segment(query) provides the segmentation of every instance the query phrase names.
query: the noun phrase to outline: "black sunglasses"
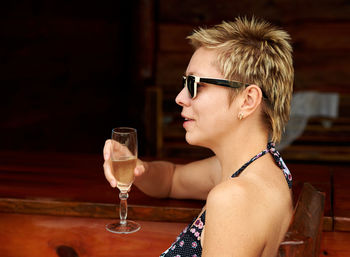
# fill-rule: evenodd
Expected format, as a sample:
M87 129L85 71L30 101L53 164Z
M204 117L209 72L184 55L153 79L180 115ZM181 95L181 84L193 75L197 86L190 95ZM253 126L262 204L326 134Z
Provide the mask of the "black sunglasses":
M243 82L225 80L221 79L205 78L198 77L193 75L188 75L190 76L183 76L183 86L187 88L193 100L196 97L197 93L197 83L204 82L202 83L207 83L216 85L221 86L232 88L248 87L251 84L241 83ZM267 98L266 94L262 91L263 97Z

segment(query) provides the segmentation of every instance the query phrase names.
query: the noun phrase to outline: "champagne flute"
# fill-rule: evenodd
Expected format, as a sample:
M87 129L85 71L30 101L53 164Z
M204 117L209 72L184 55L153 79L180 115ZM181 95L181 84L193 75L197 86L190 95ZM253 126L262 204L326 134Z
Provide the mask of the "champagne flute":
M119 127L112 130L112 144L111 151L112 171L117 183L117 187L120 191L119 195L120 203L119 214L120 218L119 222L105 225L107 230L114 233L125 234L136 232L140 229L140 225L133 221L127 219L127 204L128 194L134 180L134 170L136 166L138 150L137 137L137 133L136 129L127 127Z

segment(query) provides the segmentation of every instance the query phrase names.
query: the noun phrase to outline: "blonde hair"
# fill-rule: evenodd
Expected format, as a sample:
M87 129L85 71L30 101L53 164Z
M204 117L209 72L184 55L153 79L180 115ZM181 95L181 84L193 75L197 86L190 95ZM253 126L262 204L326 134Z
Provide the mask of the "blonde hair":
M285 126L289 118L290 108L290 104L293 88L294 72L292 58L292 48L290 44L290 37L288 33L276 27L265 21L254 18L248 19L239 17L233 22L224 22L211 28L199 28L188 38L195 49L202 47L210 49L214 49L218 52L216 63L219 70L227 80L237 80L241 82L258 85L267 96L262 103L262 110L271 134L271 140L274 142L279 142Z

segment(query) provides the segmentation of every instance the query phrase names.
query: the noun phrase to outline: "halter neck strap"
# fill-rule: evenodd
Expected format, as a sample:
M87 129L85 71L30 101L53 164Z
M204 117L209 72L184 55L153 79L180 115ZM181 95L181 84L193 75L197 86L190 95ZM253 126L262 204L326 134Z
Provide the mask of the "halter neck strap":
M239 176L244 169L254 161L269 152L272 156L276 164L283 172L289 187L290 189L292 186L292 177L291 173L284 162L280 154L276 149L275 145L272 141L267 144L267 148L255 156L246 163L239 169L234 173L233 173L231 177L233 178Z

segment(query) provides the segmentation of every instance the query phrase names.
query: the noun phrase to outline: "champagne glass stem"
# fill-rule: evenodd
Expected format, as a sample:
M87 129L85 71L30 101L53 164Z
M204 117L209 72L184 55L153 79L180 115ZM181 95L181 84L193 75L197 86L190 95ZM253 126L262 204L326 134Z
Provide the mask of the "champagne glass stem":
M126 192L121 192L119 193L120 203L119 213L120 217L120 224L124 225L125 223L126 225L127 211L127 205L128 193Z

